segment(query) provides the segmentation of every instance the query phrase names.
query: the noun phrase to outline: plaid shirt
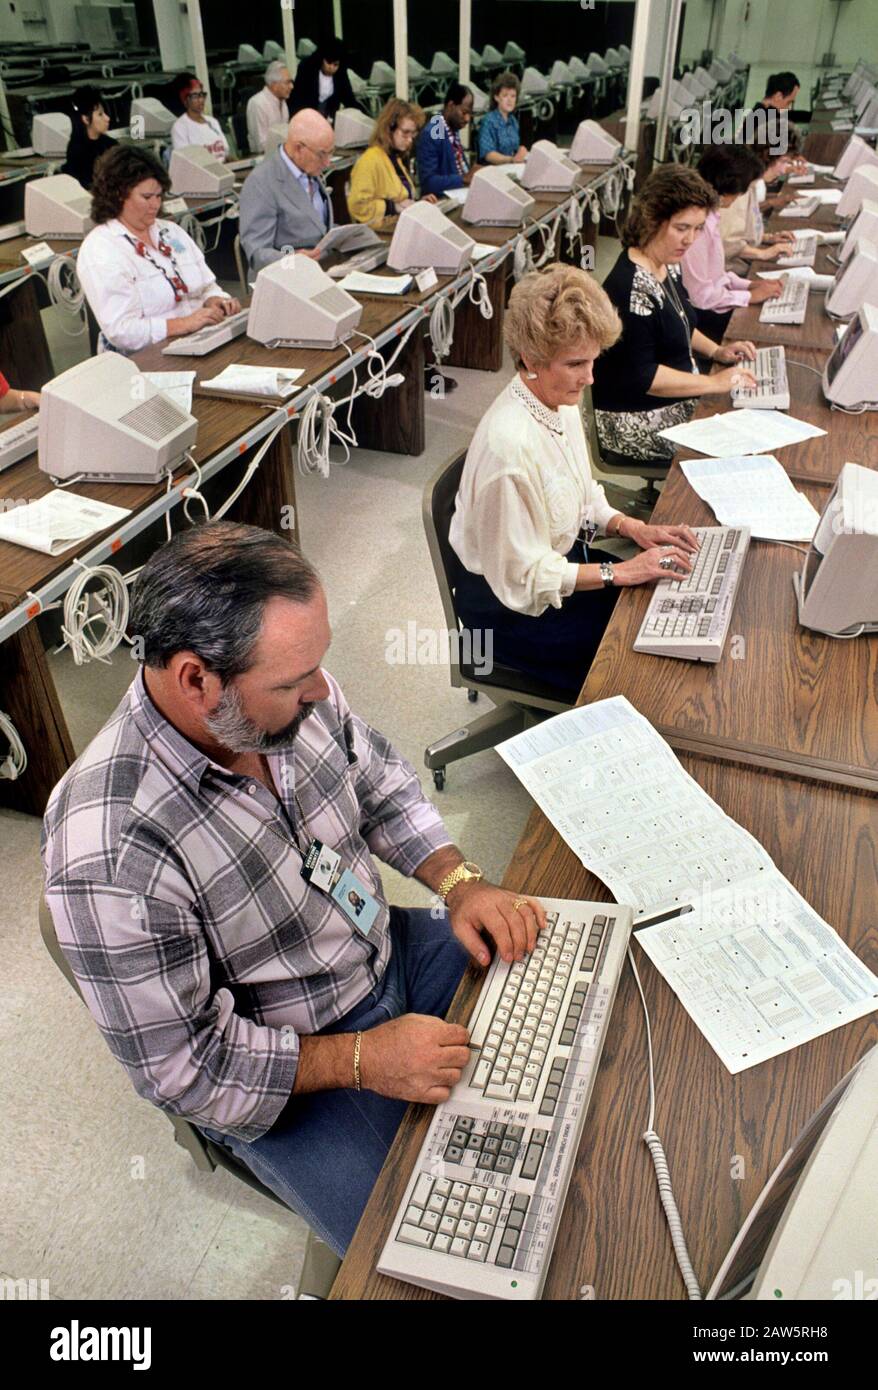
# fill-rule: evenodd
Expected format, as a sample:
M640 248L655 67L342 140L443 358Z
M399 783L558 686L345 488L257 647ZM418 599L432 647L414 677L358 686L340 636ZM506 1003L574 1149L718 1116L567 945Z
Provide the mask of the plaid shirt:
M261 783L223 769L200 752L161 716L146 692L141 671L112 717L52 793L45 817L42 848L47 900L59 940L90 1010L114 1055L127 1070L138 1093L164 1110L250 1142L269 1130L290 1097L298 1066L299 1034L314 1034L342 1017L375 987L390 960L389 915L373 853L407 876L450 838L412 768L377 731L351 713L336 682L300 729L293 748L268 757L280 801ZM368 938L360 936L333 900L301 878L302 852L314 836L335 849L381 904Z

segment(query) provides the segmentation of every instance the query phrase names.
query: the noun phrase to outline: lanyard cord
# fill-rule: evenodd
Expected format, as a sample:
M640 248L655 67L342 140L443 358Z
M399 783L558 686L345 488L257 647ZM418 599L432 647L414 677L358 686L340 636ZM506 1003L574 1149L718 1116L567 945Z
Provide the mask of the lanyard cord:
M164 240L161 232L159 232L159 249L163 255L169 258L174 272L173 277L168 274L166 267L151 254L152 250L144 241L137 239L125 230L125 238L134 248L137 254L143 258L160 271L173 291L175 302L179 303L188 291L188 286L180 273L172 248Z
M680 317L684 325L689 356L693 371L697 374L697 368L694 358L692 346L692 332L689 320L677 291L669 268L666 275L666 283L672 303Z

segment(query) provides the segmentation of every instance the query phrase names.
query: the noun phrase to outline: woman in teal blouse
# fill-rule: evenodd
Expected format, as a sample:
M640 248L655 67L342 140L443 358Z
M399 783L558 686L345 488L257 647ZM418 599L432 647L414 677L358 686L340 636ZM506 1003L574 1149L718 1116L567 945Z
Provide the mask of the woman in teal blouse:
M482 121L479 131L479 156L482 163L498 165L524 162L528 150L521 144L518 120L513 113L517 103L520 87L519 79L514 73L507 71L498 76L492 86L492 108Z

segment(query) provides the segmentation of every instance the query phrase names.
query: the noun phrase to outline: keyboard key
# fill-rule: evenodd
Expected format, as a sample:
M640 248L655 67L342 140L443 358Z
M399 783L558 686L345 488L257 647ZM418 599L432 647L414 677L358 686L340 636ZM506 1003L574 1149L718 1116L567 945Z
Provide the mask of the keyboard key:
M457 1223L453 1217L447 1215L441 1218L439 1231L451 1238L455 1235Z
M504 1195L503 1189L488 1187L486 1193L486 1202L496 1209L502 1206Z
M478 1240L473 1240L467 1253L467 1258L483 1262L487 1259L488 1246L484 1241Z
M469 1247L469 1241L459 1237L455 1237L451 1243L450 1254L457 1256L466 1257Z
M469 1192L469 1184L457 1180L453 1185L451 1194L452 1198L458 1201L463 1201L467 1200Z
M440 1222L440 1216L434 1211L427 1210L422 1214L420 1222L420 1227L433 1232L437 1232Z
M429 1174L421 1173L418 1178L413 1192L411 1201L416 1206L425 1207L433 1189L433 1179Z
M481 1221L476 1224L474 1234L476 1240L489 1242L493 1231L493 1225L485 1221Z
M437 1234L434 1238L432 1248L435 1251L441 1253L448 1253L451 1243L452 1236L443 1234Z
M542 1158L543 1150L540 1146L531 1143L527 1149L520 1173L521 1178L528 1180L534 1180L537 1176Z
M499 1204L487 1202L481 1207L481 1213L482 1221L487 1224L493 1226L496 1222L499 1211ZM498 1198L502 1200L502 1194L495 1189L489 1189L488 1192L494 1192Z
M403 1224L396 1236L397 1240L403 1243L417 1246L427 1249L432 1247L434 1233L409 1224Z

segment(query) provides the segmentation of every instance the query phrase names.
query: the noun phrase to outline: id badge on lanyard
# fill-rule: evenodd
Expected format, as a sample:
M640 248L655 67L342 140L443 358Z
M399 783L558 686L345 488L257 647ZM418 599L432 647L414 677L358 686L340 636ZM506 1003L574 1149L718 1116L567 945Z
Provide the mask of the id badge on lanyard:
M342 910L357 932L367 938L378 914L379 906L378 902L353 871L342 866L340 854L314 838L310 843L305 854L301 872L304 879L314 887L330 896Z

